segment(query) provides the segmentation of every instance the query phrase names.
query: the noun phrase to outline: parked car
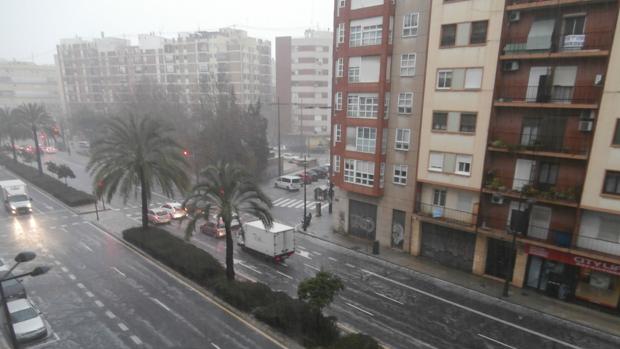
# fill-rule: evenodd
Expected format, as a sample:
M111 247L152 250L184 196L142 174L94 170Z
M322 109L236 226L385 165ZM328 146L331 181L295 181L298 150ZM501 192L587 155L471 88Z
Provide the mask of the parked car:
M12 299L25 298L27 297L25 288L21 282L17 279L13 279L11 280L3 281L2 284L3 292L6 299ZM8 273L5 278L9 278L13 277L12 273Z
M320 166L319 167L313 168L312 171L314 171L320 176L318 177L322 179L327 177L329 173L329 169L328 167Z
M177 219L184 218L187 214L187 212L180 203L176 202L170 202L162 205L161 208L170 214L172 219Z
M312 170L307 170L306 173L309 177L310 176L313 182L318 180L320 177L319 173L317 171L310 169Z
M288 175L286 176L282 176L277 179L274 185L277 188L282 188L291 191L299 190L301 186L301 178L298 176L292 176Z
M302 183L307 184L311 184L313 181L312 176L308 174L304 174L303 171L301 174L300 172L297 176L301 179Z
M212 236L218 238L224 237L226 233L225 228L224 222L220 218L219 223L216 224L217 218L214 217L208 221L200 227L201 233ZM233 233L237 233L241 227L239 220L234 216L231 225L231 230Z
M157 209L149 209L148 212L148 221L153 224L163 224L170 223L172 219L171 215L165 210L160 208L155 208Z
M282 153L281 156L284 160L288 160L287 161L292 159L296 157L294 154L290 153Z
M10 317L10 321L15 333L18 342L25 343L46 337L48 332L45 323L42 318L39 310L26 298L22 298L7 302L7 306Z
M42 147L43 152L49 154L54 154L58 152L58 149L55 147L52 146Z

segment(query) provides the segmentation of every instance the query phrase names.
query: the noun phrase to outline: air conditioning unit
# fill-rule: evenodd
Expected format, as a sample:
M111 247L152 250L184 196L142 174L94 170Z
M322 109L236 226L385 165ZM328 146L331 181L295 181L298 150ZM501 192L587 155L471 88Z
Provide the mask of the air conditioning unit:
M491 203L494 204L498 205L502 205L504 201L504 197L501 195L497 194L493 194L491 199Z
M579 123L578 130L582 132L591 132L593 128L593 120L580 120Z
M514 61L507 61L503 62L503 67L502 65L503 71L511 72L509 71L515 71L519 69L519 63L520 62L512 60Z
M508 15L508 20L511 22L516 22L520 20L520 12L518 11L510 11Z

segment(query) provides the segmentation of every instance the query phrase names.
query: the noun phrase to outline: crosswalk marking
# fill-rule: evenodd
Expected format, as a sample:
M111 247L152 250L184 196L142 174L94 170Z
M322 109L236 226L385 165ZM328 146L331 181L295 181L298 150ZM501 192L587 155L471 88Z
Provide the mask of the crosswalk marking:
M272 202L273 206L286 208L303 209L304 205L304 201L300 199L296 199L278 198ZM315 209L316 205L322 202L310 201L306 201L306 208L310 210ZM328 205L322 205L321 209Z
M283 207L285 207L292 202L297 201L293 199L287 199L283 201L281 201L278 205L278 206Z
M285 198L279 198L272 202L274 204L272 205L277 205L281 203L282 202L288 200Z

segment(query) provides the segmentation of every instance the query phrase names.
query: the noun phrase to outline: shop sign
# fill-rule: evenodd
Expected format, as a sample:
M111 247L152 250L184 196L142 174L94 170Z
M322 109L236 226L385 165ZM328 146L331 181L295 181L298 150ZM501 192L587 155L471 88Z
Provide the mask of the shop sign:
M547 259L554 260L573 265L598 271L620 276L620 264L617 264L593 259L583 256L576 255L553 250L542 247L525 244L525 251L527 254L534 255Z

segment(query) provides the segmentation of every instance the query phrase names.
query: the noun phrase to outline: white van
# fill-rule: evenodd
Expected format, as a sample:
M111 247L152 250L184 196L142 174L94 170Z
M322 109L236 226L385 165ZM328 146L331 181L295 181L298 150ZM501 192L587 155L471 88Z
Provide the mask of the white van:
M295 191L300 189L301 187L301 178L297 176L280 176L276 181L274 185L277 188L281 188L285 189L289 191Z

